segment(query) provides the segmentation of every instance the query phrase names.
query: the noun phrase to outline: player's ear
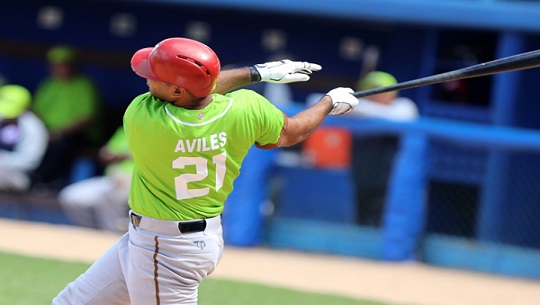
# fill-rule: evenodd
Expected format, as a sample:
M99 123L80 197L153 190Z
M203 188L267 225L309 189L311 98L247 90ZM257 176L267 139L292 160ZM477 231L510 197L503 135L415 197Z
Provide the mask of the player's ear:
M178 98L186 95L187 94L187 90L184 88L179 86L175 86L174 90L173 95L174 98Z

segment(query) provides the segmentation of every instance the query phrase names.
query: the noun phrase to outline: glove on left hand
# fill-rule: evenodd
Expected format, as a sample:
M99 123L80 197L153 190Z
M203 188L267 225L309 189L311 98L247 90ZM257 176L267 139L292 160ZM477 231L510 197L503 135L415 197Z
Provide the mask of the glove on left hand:
M260 81L274 83L286 83L306 81L310 79L310 75L312 72L322 70L321 66L317 64L307 62L293 61L287 59L278 61L269 62L262 64L258 64L252 67L260 74Z
M337 115L346 114L352 111L354 107L358 105L359 101L356 97L351 94L355 92L350 88L346 88L341 87L330 90L326 95L330 96L332 100L333 106L329 114L332 115Z

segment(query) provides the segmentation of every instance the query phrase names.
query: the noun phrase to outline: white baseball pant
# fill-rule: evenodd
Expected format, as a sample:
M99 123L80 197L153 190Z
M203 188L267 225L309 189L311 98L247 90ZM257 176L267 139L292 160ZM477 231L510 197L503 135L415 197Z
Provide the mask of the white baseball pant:
M128 232L124 235L99 258L87 271L65 287L52 302L53 305L102 305L106 304L117 305L123 304L142 305L159 304L163 305L182 304L197 304L199 283L216 268L223 254L223 242L220 216L205 220L207 224L203 232L180 233L177 221L165 221L143 217L137 227L130 223Z

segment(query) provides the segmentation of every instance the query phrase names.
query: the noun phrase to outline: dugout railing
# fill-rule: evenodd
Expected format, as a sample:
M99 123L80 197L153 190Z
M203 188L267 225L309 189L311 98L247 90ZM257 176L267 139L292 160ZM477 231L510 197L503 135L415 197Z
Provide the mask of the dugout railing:
M387 261L420 261L430 264L540 279L540 221L540 188L536 178L540 173L540 131L527 129L468 123L424 117L413 123L397 123L330 116L324 125L345 127L355 133L372 134L398 134L402 144L394 162L392 175L388 185L385 211L379 227L356 225L347 215L355 212L354 191L347 180L351 178L350 169L282 168L277 177L295 185L283 189L268 228L269 246L356 256ZM284 203L290 205L303 205L297 214L282 211L295 211L294 208L279 206ZM311 205L298 198L305 198L310 201L309 197L325 199ZM341 186L333 193L334 200L328 199L328 193L333 191L331 182ZM311 177L303 183L299 177ZM318 214L313 209L323 211Z

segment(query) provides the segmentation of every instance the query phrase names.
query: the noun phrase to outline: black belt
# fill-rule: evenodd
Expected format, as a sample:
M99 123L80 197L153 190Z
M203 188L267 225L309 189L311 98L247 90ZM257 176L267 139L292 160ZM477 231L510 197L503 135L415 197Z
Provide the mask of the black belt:
M200 220L182 222L178 222L178 228L181 233L188 233L201 232L205 230L206 226L207 225L206 220L202 219ZM140 222L142 218L142 216L137 215L133 213L130 214L132 224L136 227L139 227Z

